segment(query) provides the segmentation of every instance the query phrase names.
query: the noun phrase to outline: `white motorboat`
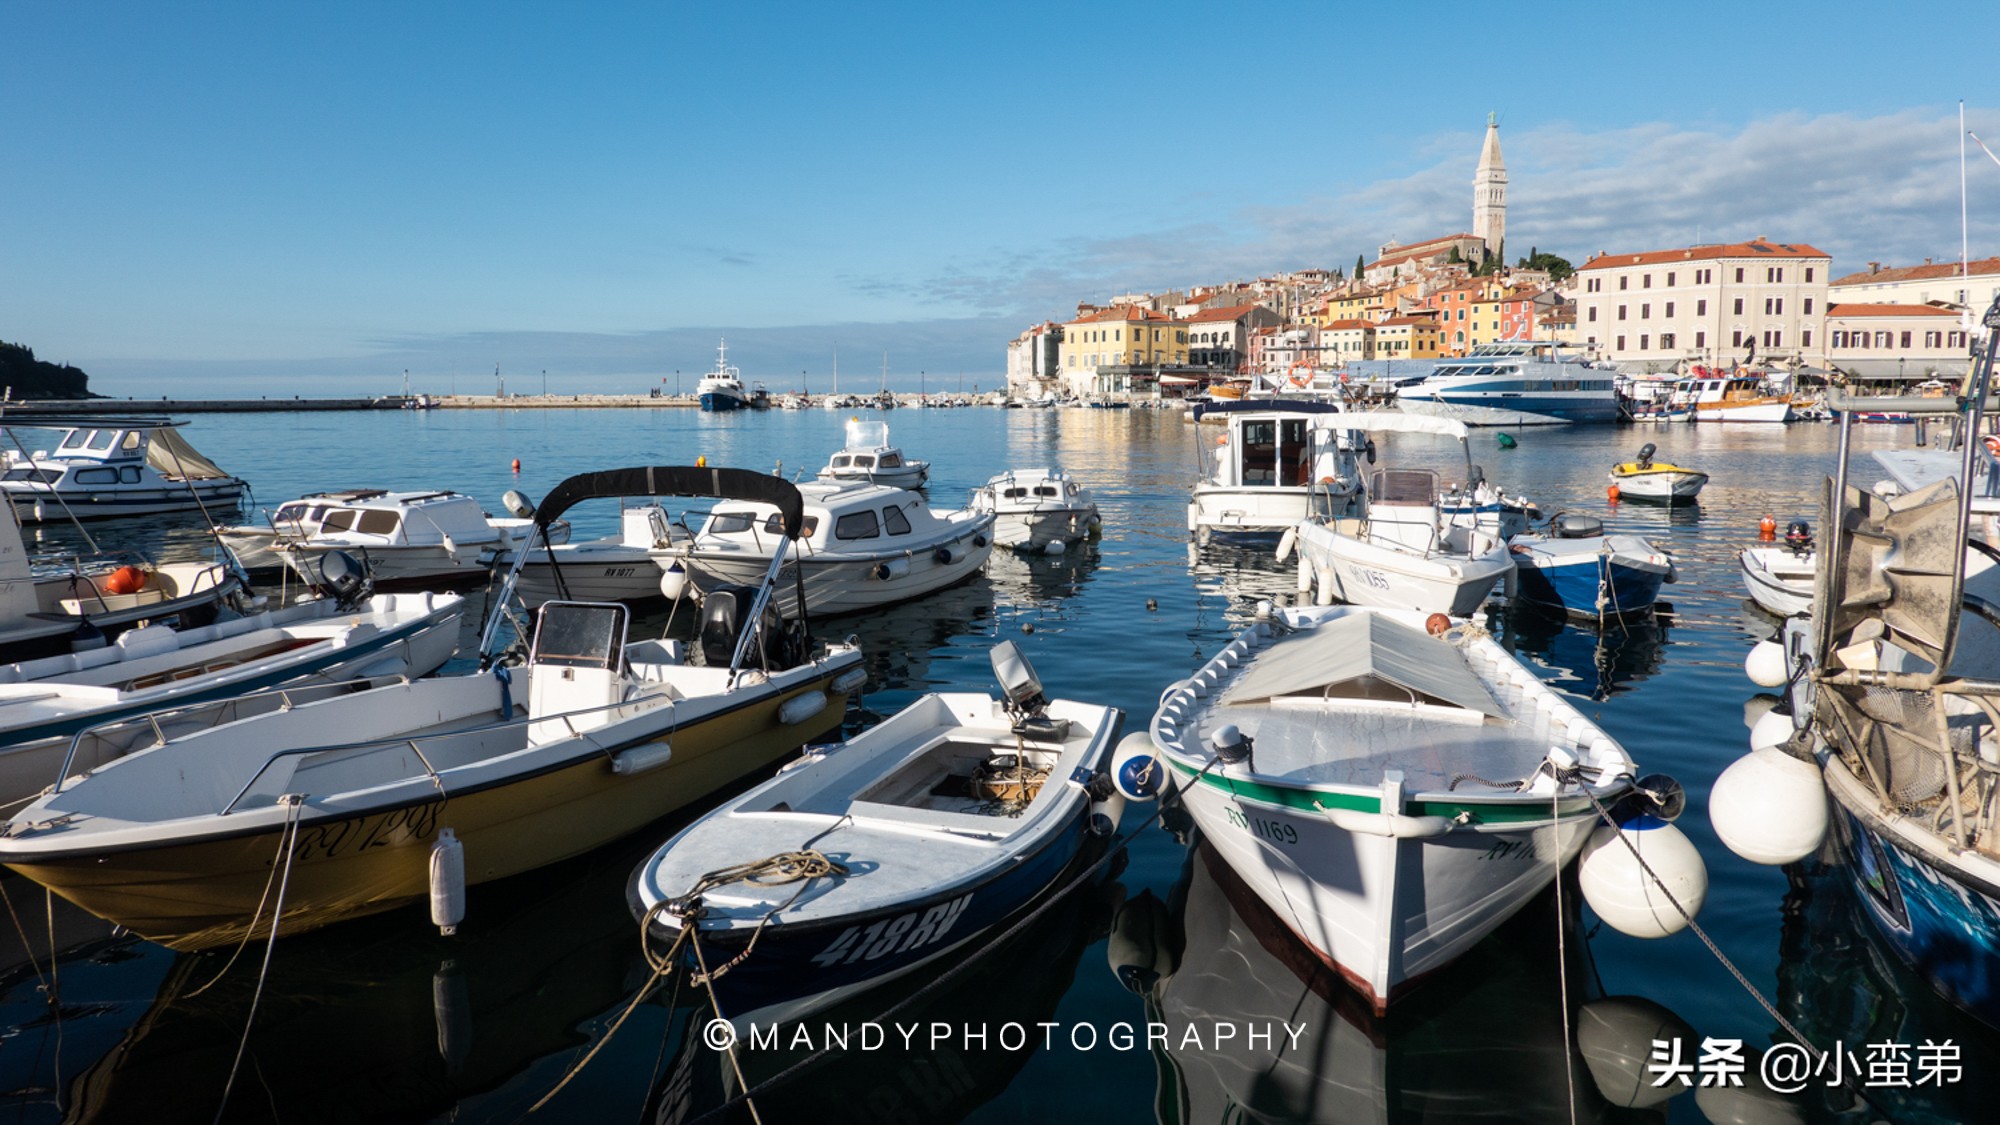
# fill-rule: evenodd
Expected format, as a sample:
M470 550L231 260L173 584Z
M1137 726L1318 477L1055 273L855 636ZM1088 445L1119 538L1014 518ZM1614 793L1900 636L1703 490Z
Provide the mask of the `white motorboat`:
M1708 474L1682 466L1653 460L1656 446L1650 442L1643 445L1634 461L1616 464L1609 475L1621 497L1670 504L1693 502L1709 479Z
M1764 375L1744 370L1728 373L1696 366L1688 379L1681 380L1670 407L1691 411L1695 422L1784 423L1793 417L1794 394L1774 388Z
M803 622L780 622L769 603L783 551L779 551L756 590L712 595L703 610L696 662L669 640L629 640L625 605L550 601L539 610L519 663L498 650L514 575L510 572L481 638L482 670L331 697L173 737L64 783L17 813L0 833L0 861L91 912L179 950L235 945L253 936L289 935L429 897L437 924L455 928L464 910L464 887L523 872L598 848L838 728L848 698L866 680L859 649L843 644L812 652ZM730 469L642 467L570 477L549 494L534 517L534 540L574 502L598 496L711 495L768 502L779 515L775 535L789 544L802 532L803 508L796 489L772 476ZM271 905L266 891L280 868L287 890Z
M1151 739L1203 836L1233 871L1313 952L1363 994L1380 1014L1410 984L1453 961L1544 889L1582 849L1601 819L1592 798L1608 807L1634 792L1633 762L1624 749L1481 630L1462 625L1442 635L1426 635L1423 614L1362 607L1317 607L1274 611L1231 642L1192 677L1168 689L1152 722Z
M1530 425L1586 422L1613 423L1620 417L1614 373L1594 369L1566 345L1552 342L1505 341L1477 346L1468 356L1438 360L1426 377L1397 387L1397 405L1405 412L1460 421L1470 425Z
M516 583L516 590L530 609L552 599L596 601L640 602L662 597L662 574L677 562L680 549L693 538L686 528L673 522L660 504L625 506L621 511L621 532L617 535L530 549Z
M243 590L239 575L226 564L193 562L158 564L132 552L82 556L29 556L10 503L8 513L0 518L0 661L10 662L95 646L142 622L195 626L213 622L224 606L236 604Z
M1577 513L1560 513L1540 530L1509 537L1508 544L1516 565L1520 601L1579 617L1603 620L1644 613L1655 607L1662 584L1678 580L1671 558L1648 541L1633 534L1605 534L1600 520Z
M1047 698L1013 642L1000 642L991 655L1006 694L1001 700L977 693L929 694L844 744L810 751L771 780L718 808L677 834L635 870L628 895L633 910L664 948L692 921L707 964L732 963L714 982L721 1012L740 1023L791 1019L938 960L986 934L1036 900L1073 864L1091 837L1115 830L1116 814L1091 817L1093 778L1108 793L1108 772L1123 716L1116 708ZM779 854L808 851L837 860L810 884L714 880L710 875Z
M700 409L706 412L724 412L750 408L750 394L742 380L739 370L726 362L726 339L719 341L717 367L704 375L698 383L695 392L700 404Z
M971 510L995 515L994 536L998 546L1027 551L1061 550L1097 534L1103 522L1090 493L1066 471L1059 468L1011 470L994 477L972 493Z
M1376 469L1372 475L1357 518L1346 514L1352 504L1344 492L1333 496L1331 510L1318 508L1279 546L1280 561L1296 544L1301 590L1312 588L1319 605L1338 600L1354 604L1470 616L1485 600L1496 584L1515 571L1505 540L1472 520L1448 518L1440 510L1439 474L1429 469ZM1467 429L1463 423L1418 415L1369 413L1328 416L1320 425L1360 432L1366 430L1442 435L1467 443ZM1467 452L1467 480L1475 474Z
M20 523L201 511L214 515L236 507L246 486L242 480L226 473L192 447L177 431L183 423L161 418L38 418L17 416L9 420L7 429L38 428L65 430L55 449L23 455L10 451L0 455L0 489L12 503Z
M492 567L524 537L532 521L521 517L489 517L474 498L448 491L428 492L389 491L342 501L322 513L318 530L307 537L281 540L274 545L288 567L309 584L318 582L320 558L332 550L362 556L380 589L450 588L484 583ZM561 524L556 539L566 536L568 524Z
M1811 613L1818 555L1808 523L1795 519L1787 530L1784 546L1745 548L1738 557L1747 591L1757 605L1773 615L1784 617Z
M122 633L115 642L96 649L0 666L0 804L17 804L76 770L93 769L127 752L155 744L164 732L145 723L130 723L126 736L74 739L81 732L164 708L182 709L176 730L197 731L249 712L193 704L226 703L246 694L279 685L295 687L379 676L421 677L441 667L456 650L464 604L458 595L388 594L307 600L283 608L184 630L154 624Z
M912 489L921 488L927 483L930 462L907 458L900 448L890 444L887 422L850 419L846 424L845 446L831 456L827 466L819 471L816 478L824 482L860 482Z
M993 550L993 515L968 510L934 511L920 493L880 485L807 483L797 486L805 507L805 529L776 596L787 613L794 612L802 589L806 610L815 615L851 613L918 597L969 578L983 566ZM752 583L769 563L777 546L778 511L768 503L733 501L717 505L682 556L690 579L705 596L715 588Z
M1229 412L1196 427L1198 474L1189 503L1188 528L1199 545L1219 535L1232 538L1278 536L1309 516L1314 494L1335 513L1348 517L1359 513L1362 478L1359 457L1373 454L1365 445L1366 435L1318 425L1327 412L1275 408Z
M307 538L316 533L326 513L341 504L386 494L383 489L351 489L311 493L262 512L264 524L249 523L217 526L213 532L246 571L262 571L282 568L285 562L277 549L278 542Z

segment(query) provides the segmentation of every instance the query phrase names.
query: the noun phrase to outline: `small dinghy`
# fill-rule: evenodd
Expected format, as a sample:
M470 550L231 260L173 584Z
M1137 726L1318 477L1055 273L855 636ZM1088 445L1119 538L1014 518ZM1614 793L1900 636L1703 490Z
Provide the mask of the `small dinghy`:
M654 940L672 944L692 921L700 955L684 943L687 964L732 967L712 981L724 1015L737 1021L787 1019L926 964L974 939L1040 896L1078 856L1090 834L1115 829L1115 812L1091 828L1093 792L1111 793L1106 775L1123 718L1116 708L1045 698L1033 670L1012 642L1001 642L990 655L1005 698L966 693L928 694L888 720L841 745L815 751L681 831L635 871L627 897Z
M1672 559L1646 539L1630 534L1605 535L1600 520L1580 513L1558 513L1543 529L1510 538L1509 545L1517 570L1519 600L1575 616L1597 619L1645 612L1655 606L1662 584L1677 580Z
M1640 450L1635 461L1617 464L1609 475L1621 497L1670 504L1693 502L1709 478L1707 474L1689 468L1652 460L1657 446L1647 442Z
M1747 593L1759 607L1776 616L1787 617L1811 612L1818 554L1807 521L1795 520L1787 528L1784 546L1746 548L1739 556Z
M927 482L930 462L908 459L900 448L890 444L887 422L851 419L846 425L846 442L844 448L831 456L828 465L817 473L817 479L824 482L858 482L912 489L922 488Z
M1045 551L1053 547L1059 552L1098 533L1103 522L1089 493L1064 469L1011 470L995 476L973 493L970 511L994 513L994 540L1000 546L1023 551Z
M1669 823L1616 803L1654 793L1651 811L1667 817L1678 813L1678 787L1668 779L1634 779L1633 760L1616 741L1522 665L1484 630L1410 612L1358 607L1260 609L1260 619L1187 680L1168 688L1152 721L1151 739L1198 827L1229 867L1326 963L1366 996L1379 1014L1411 983L1451 962L1544 890L1571 859L1588 850L1581 874L1586 897L1603 920L1640 937L1672 933L1684 919L1650 886L1593 802L1606 806L1687 909L1697 910L1706 882L1697 852Z

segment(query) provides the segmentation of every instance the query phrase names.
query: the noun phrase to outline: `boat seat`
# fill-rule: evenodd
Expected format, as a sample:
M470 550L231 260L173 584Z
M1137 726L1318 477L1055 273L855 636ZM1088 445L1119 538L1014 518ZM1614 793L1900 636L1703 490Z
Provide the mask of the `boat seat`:
M939 832L959 836L971 836L989 840L1004 838L1023 822L1020 817L988 816L857 800L849 803L847 813L858 825L932 833Z

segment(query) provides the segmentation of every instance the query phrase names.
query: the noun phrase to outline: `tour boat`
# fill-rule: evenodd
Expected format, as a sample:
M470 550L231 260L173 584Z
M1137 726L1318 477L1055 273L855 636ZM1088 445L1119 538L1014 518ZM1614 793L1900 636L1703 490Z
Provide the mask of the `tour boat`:
M881 485L807 482L798 486L806 515L800 543L786 570L794 579L779 583L777 601L789 614L796 606L802 590L806 609L814 614L851 613L918 597L968 579L984 565L992 552L994 515L968 510L934 511L920 493ZM690 579L703 594L717 587L751 582L768 565L778 547L779 514L769 503L739 500L716 505L681 557Z
M1336 970L1380 1013L1415 981L1448 965L1537 895L1584 849L1606 808L1635 793L1633 760L1611 737L1481 630L1444 626L1420 613L1358 606L1269 609L1266 602L1254 623L1189 678L1168 688L1152 721L1151 739L1197 828L1226 864L1323 963ZM1655 853L1654 866L1684 887L1682 902L1698 907L1693 872L1666 871ZM1615 924L1634 925L1617 910L1600 909ZM1667 783L1649 785L1670 806ZM1662 822L1656 841L1679 831Z
M747 408L749 404L749 395L737 368L726 363L726 338L719 342L717 368L703 375L695 390L702 410L708 412L725 412Z
M926 694L886 721L841 744L818 749L679 832L634 871L627 897L657 947L665 948L690 924L701 950L683 947L685 963L733 966L713 981L723 1017L759 1023L795 1017L877 983L920 969L979 939L1040 895L1075 861L1093 835L1110 835L1117 816L1092 817L1094 784L1109 794L1108 773L1123 717L1115 707L1043 698L1041 685L1012 642L1001 642L991 653L1004 698L972 693ZM755 876L719 882L711 874L779 855L813 852L833 862L803 885Z
M1621 497L1670 504L1693 502L1709 479L1708 474L1690 468L1652 460L1657 447L1650 442L1643 445L1635 461L1616 464L1609 475Z
M1524 425L1616 422L1620 416L1614 373L1593 368L1561 344L1544 341L1502 341L1478 346L1469 355L1438 360L1426 376L1396 388L1397 405L1407 413L1455 420L1470 425Z
M45 428L65 431L54 449L24 455L10 450L0 455L0 490L12 503L18 520L24 524L76 519L203 511L212 515L235 509L246 487L242 480L226 473L197 451L177 431L184 423L161 418L40 418L16 416L8 421L7 429Z
M0 804L19 803L77 769L92 769L131 749L153 745L162 732L145 722L130 724L130 737L114 739L98 736L93 728L148 712L234 698L276 685L299 686L375 676L422 676L442 666L456 650L464 602L456 595L388 594L307 600L279 609L182 630L154 624L128 631L104 647L0 666ZM204 729L221 720L207 711L181 717L187 730ZM88 739L72 737L93 730Z
M971 510L995 514L994 537L998 546L1027 551L1061 550L1097 534L1103 524L1096 505L1087 490L1062 468L1011 470L995 476L973 492Z
M1187 527L1199 545L1215 537L1246 538L1277 536L1309 516L1311 496L1351 512L1359 511L1362 472L1359 457L1373 453L1345 428L1335 428L1319 410L1271 409L1227 412L1216 422L1195 426L1198 477L1191 491Z
M860 482L911 489L922 488L927 482L930 462L907 458L900 448L890 443L887 422L850 419L846 424L846 440L842 449L832 454L827 465L818 472L817 479L823 482Z
M1604 534L1600 520L1576 512L1554 516L1543 530L1510 537L1508 543L1517 571L1519 600L1574 616L1593 619L1620 617L1652 609L1663 584L1677 580L1672 558L1644 538L1628 534Z
M230 946L252 937L299 932L431 897L433 920L449 930L463 917L464 886L499 879L587 852L668 814L838 728L847 700L866 679L858 648L837 644L815 652L804 620L780 621L770 602L784 552L777 551L757 587L709 594L693 661L677 641L628 639L628 608L616 603L548 602L540 609L518 655L498 652L513 576L511 571L485 627L477 672L378 687L174 736L70 781L18 811L0 834L0 861L103 918L179 950ZM778 478L742 469L642 467L571 476L550 493L532 519L536 541L568 506L591 497L693 495L765 502L779 515L772 536L791 544L802 532L804 513L798 490ZM278 872L286 888L273 903L266 893Z
M331 550L362 556L380 589L438 589L483 584L496 562L523 540L533 521L523 517L489 517L475 498L452 492L385 491L341 501L323 512L316 532L300 538L283 537L273 545L288 567L310 584L318 579L320 560ZM560 524L551 538L566 539L568 524Z
M529 549L515 588L530 609L552 599L633 602L661 598L663 574L676 563L681 548L692 539L687 529L671 520L662 505L650 504L623 507L620 534Z
M1428 469L1376 469L1361 499L1359 516L1351 514L1345 494L1333 496L1334 512L1319 507L1280 543L1281 562L1294 545L1298 551L1301 589L1312 588L1319 605L1338 600L1354 604L1445 613L1466 618L1483 603L1495 585L1515 569L1504 538L1469 521L1447 519L1441 512L1438 473ZM1466 477L1474 478L1463 422L1409 414L1363 413L1337 415L1322 423L1358 434L1375 430L1455 437L1467 450Z

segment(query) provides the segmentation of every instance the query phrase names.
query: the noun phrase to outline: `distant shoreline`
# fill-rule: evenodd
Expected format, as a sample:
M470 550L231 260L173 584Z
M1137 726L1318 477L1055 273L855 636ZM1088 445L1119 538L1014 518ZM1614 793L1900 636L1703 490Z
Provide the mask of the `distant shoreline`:
M334 398L182 399L95 398L84 400L32 400L9 403L0 418L20 420L34 417L222 413L357 411L420 409L574 409L699 408L699 400L692 396L582 394L578 395L487 395L393 396ZM412 405L420 400L431 405L419 408Z

